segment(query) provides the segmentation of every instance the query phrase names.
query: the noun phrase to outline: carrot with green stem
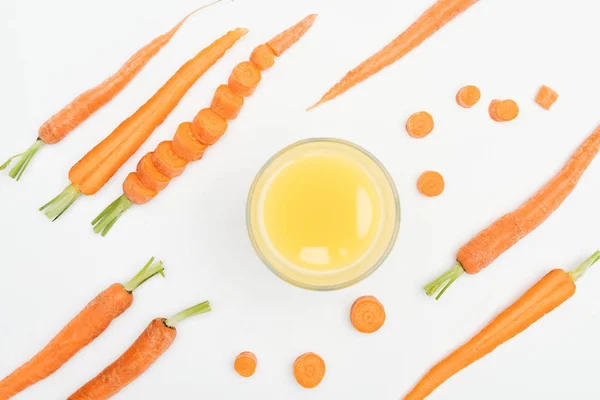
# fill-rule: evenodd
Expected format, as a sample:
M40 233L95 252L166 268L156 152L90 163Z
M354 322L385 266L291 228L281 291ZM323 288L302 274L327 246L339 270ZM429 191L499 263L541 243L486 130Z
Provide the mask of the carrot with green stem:
M228 128L228 121L236 119L244 103L244 98L252 95L262 78L262 72L274 65L275 58L280 56L303 36L312 25L317 15L312 14L278 35L270 41L255 48L250 56L250 60L239 63L233 70L226 85L220 85L217 89L210 106L199 111L193 121L180 124L172 141L164 141L151 153L146 154L137 165L136 171L129 174L123 184L123 194L103 210L92 222L94 232L106 235L123 213L134 204L141 205L148 202L167 186L171 179L181 174L189 163L201 159L206 149L217 142Z
M449 286L465 272L471 275L478 273L491 264L494 260L546 220L564 201L575 188L582 175L600 150L600 125L593 132L580 146L560 171L543 187L516 210L503 216L478 234L458 251L455 266L445 273L424 287L427 295L432 296L437 295L435 299L439 299Z
M315 104L309 108L309 110L335 98L359 83L400 59L415 48L445 25L478 1L479 0L438 0L428 9L410 26L390 43L349 72L337 83Z
M19 160L9 172L9 176L14 179L19 180L34 156L46 144L55 144L65 137L79 125L111 100L127 86L142 69L172 38L189 16L200 10L221 1L217 0L191 12L169 31L159 36L142 48L123 64L117 72L98 85L90 89L78 96L39 127L38 137L32 146L25 151L10 158L0 166L0 170L5 169L15 159Z
M561 269L555 269L551 271L508 308L500 314L476 335L432 368L403 399L406 400L421 400L425 398L448 379L460 371L491 352L501 345L525 330L531 325L569 299L576 291L575 283L586 271L591 266L600 259L600 250L596 252L572 272L566 272Z
M61 367L79 351L90 343L107 329L111 322L128 309L133 301L133 292L147 280L158 274L165 276L162 262L155 262L152 257L145 266L130 280L126 284L115 283L111 285L97 296L81 311L40 351L36 355L5 378L0 381L0 400L8 399L49 376Z
M123 122L107 137L90 151L72 167L69 173L70 184L56 197L40 208L50 219L55 220L73 204L81 194L92 195L102 188L126 161L133 155L152 133L166 118L196 81L230 49L230 48L249 31L243 28L238 28L227 33L207 47L186 63L141 107L131 116Z
M144 373L174 342L177 332L175 326L180 322L190 317L211 311L210 302L206 301L187 309L167 319L161 318L154 319L137 339L119 358L70 396L67 400L80 400L107 399L115 395L130 383Z

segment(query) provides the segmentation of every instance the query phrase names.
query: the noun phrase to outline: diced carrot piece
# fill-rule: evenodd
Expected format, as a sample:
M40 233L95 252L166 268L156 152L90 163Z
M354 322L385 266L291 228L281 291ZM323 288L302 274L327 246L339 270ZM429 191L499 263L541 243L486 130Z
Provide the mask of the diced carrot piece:
M166 187L169 183L171 179L158 170L153 163L152 158L153 153L147 153L139 162L136 169L137 175L142 184L148 188L156 191L160 191Z
M158 192L145 186L139 179L137 173L133 172L128 175L123 184L123 191L126 196L132 203L137 205L141 205L146 203L156 196Z
M238 64L233 70L229 79L228 84L233 91L244 97L250 96L254 91L261 79L261 73L257 66L250 62L246 61Z
M554 91L554 90L547 86L543 85L540 89L536 97L536 102L542 107L548 111L554 103L559 97L558 93Z
M256 65L260 71L264 71L274 65L275 55L273 51L269 46L265 44L261 44L255 48L251 54L250 58L250 62Z
M207 108L203 109L197 114L192 123L192 131L195 139L206 145L211 145L217 142L220 137L224 134L228 126L227 121L219 116L213 111L210 109Z
M171 178L181 175L188 163L187 161L174 152L172 145L172 141L162 141L157 147L152 155L152 161L158 171Z
M228 85L220 85L216 91L210 106L211 110L221 117L226 120L232 120L236 118L240 111L244 103L244 98L238 94L234 93Z
M196 161L202 158L207 147L207 145L201 143L195 139L192 130L192 123L188 122L184 122L179 125L173 139L172 146L175 153L188 162Z

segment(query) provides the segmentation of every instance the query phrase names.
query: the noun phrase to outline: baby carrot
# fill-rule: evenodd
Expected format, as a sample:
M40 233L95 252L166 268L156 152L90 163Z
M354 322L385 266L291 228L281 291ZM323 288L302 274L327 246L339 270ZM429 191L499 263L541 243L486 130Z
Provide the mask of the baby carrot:
M175 327L178 323L189 317L211 311L210 302L206 301L181 312L167 319L161 318L154 319L136 340L119 358L70 396L68 400L108 399L116 394L146 371L174 342L177 333Z
M433 197L438 196L444 191L445 183L443 177L439 172L433 171L426 171L419 176L417 183L417 187L420 193L428 197Z
M14 158L20 160L9 172L9 177L19 180L25 170L38 150L45 144L55 144L76 128L80 124L107 103L125 88L129 83L154 56L168 43L188 17L200 10L221 1L217 0L209 4L192 11L168 32L156 38L138 51L113 75L95 87L81 94L40 126L37 139L31 147L24 152L12 157L0 166L0 170L5 169Z
M256 370L257 364L257 359L254 353L248 351L244 351L238 355L235 359L234 364L234 368L237 373L241 376L246 378L252 376Z
M352 304L350 315L352 324L357 331L370 334L380 329L385 322L386 316L385 310L382 304L373 296L361 296Z
M600 125L593 132L580 146L559 172L543 187L516 210L503 216L478 234L458 251L455 266L441 276L424 287L427 295L432 296L437 293L438 300L448 287L465 272L471 275L478 273L492 263L495 259L536 228L548 218L563 202L574 189L585 171L600 149Z
M464 108L469 108L475 105L480 99L481 95L480 91L478 87L471 85L469 85L462 88L457 92L456 99L457 104Z
M568 273L561 269L554 269L546 275L515 302L500 314L476 335L432 368L403 399L406 400L421 400L425 398L452 376L481 358L495 350L499 346L508 341L525 330L534 323L569 299L576 291L575 281L583 275L588 268L600 259L600 251L597 251L576 269Z
M299 385L305 388L310 389L314 388L319 385L324 377L326 371L326 367L325 363L321 357L315 353L309 352L298 357L293 364L293 373L295 378Z
M69 173L70 184L56 197L40 208L50 219L55 220L82 194L87 195L93 195L104 186L117 171L137 150L172 111L192 85L213 65L243 36L247 33L246 29L239 28L229 32L204 49L186 63L141 107L131 116L123 122L107 137L90 151L72 167Z
M236 119L244 101L244 97L253 92L261 79L260 67L252 62L244 61L237 65L232 72L228 84L219 86L210 107L200 110L191 123L185 123L180 125L171 145L174 152L181 159L189 162L201 158L208 146L215 144L226 131L228 127L228 120ZM94 227L94 232L106 235L121 215L133 204L141 205L147 202L156 195L148 189L161 190L157 185L148 185L142 188L138 183L145 184L146 179L141 177L137 179L130 175L124 185L124 193L106 208L92 223ZM278 35L266 44L257 47L251 54L263 53L269 51L274 55L283 53L304 34L317 15L309 15L305 19ZM155 151L151 159L158 171L169 177L168 171L159 167L166 159Z
M139 273L125 284L114 283L97 296L66 325L49 343L30 360L21 366L0 382L0 399L8 399L49 376L57 370L76 354L80 350L89 344L107 329L111 322L129 308L133 301L133 291L150 278L158 274L164 275L162 262L154 263L153 258L141 269Z

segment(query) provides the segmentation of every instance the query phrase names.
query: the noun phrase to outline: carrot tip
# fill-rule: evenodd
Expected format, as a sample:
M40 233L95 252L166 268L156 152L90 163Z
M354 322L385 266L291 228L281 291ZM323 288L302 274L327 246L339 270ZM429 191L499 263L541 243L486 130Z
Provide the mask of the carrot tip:
M451 269L441 276L435 280L424 286L424 291L425 289L427 295L430 296L437 294L436 299L437 301L443 294L452 284L457 279L465 272L463 267L461 263L457 261L457 262Z
M71 184L64 189L60 194L44 205L38 209L39 211L43 211L46 216L53 221L57 219L74 203L81 194L82 193L78 190Z
M247 28L237 28L238 33L242 36L246 35L249 31Z
M131 207L132 202L123 194L103 210L92 222L94 232L104 237L110 230L125 211Z
M45 144L42 140L38 138L31 147L24 152L11 157L4 164L0 165L0 170L4 170L15 158L21 158L16 165L10 170L9 175L10 177L19 181L23 173L39 149Z

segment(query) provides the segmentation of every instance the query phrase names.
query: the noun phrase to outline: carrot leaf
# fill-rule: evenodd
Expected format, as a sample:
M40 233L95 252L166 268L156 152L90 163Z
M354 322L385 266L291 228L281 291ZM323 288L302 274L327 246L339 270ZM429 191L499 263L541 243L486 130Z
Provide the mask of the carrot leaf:
M44 212L45 215L53 221L59 218L77 199L82 193L78 190L71 184L64 189L60 194L44 205L38 209Z
M164 277L164 267L162 261L158 261L157 263L154 263L154 257L152 257L146 264L133 278L123 285L123 286L127 292L131 293L146 281L156 275L159 274Z
M42 140L38 138L33 145L24 152L11 157L4 164L0 165L0 170L4 170L11 163L13 159L20 158L16 165L10 170L9 175L12 178L18 181L36 153L44 144Z
M437 301L443 294L452 284L457 279L465 272L460 262L457 262L451 269L441 276L435 280L424 286L424 291L425 289L427 295L430 296L437 294L436 299Z
M585 261L579 266L575 269L569 272L569 274L573 280L573 281L577 281L580 277L584 275L587 270L595 263L600 259L600 251L596 251Z
M132 204L130 200L123 194L103 210L92 222L94 233L100 233L103 237L107 234L124 212L131 207Z
M180 312L169 318L164 322L166 326L170 328L174 328L176 324L190 317L212 311L208 300Z

